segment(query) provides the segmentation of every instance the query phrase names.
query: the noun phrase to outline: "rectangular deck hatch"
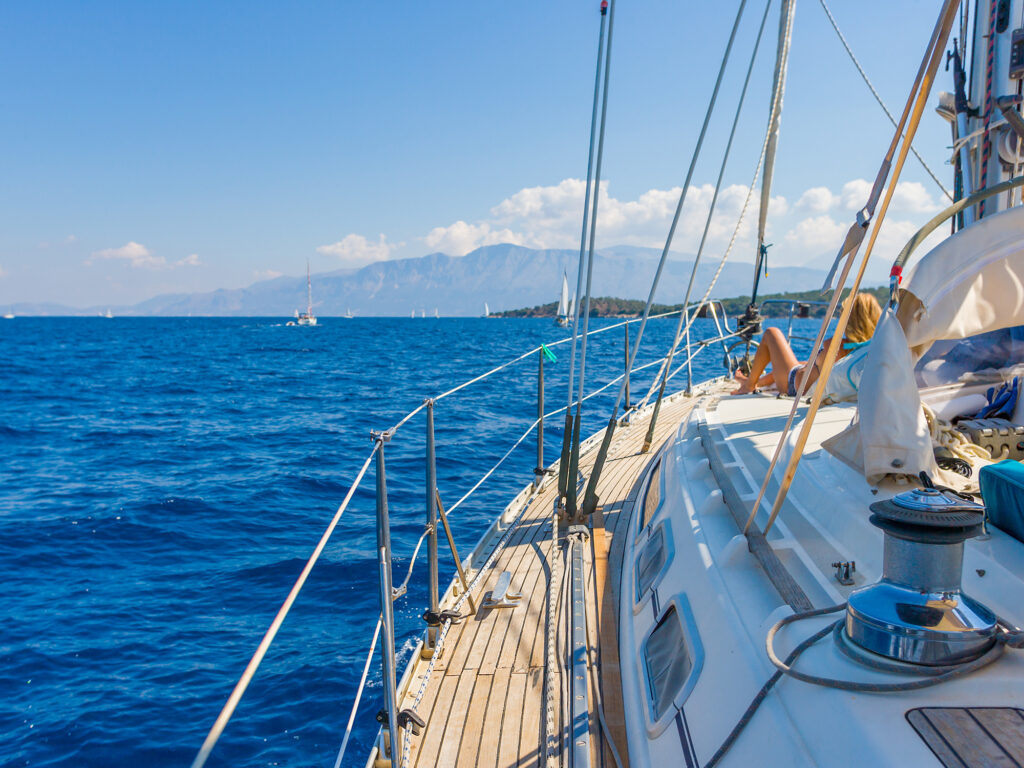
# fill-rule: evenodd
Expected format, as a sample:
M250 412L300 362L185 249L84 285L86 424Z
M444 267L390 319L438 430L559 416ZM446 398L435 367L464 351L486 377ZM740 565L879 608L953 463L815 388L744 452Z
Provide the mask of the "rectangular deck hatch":
M690 674L693 666L684 637L684 626L676 606L672 604L648 637L644 649L644 654L652 708L652 720L657 721L673 703Z

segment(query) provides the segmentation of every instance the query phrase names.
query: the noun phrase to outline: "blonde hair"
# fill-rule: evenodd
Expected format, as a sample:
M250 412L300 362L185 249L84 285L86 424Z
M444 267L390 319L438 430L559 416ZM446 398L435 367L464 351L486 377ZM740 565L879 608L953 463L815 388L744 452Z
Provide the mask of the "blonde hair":
M865 292L860 292L846 298L843 303L844 311L849 301L853 303L845 333L845 337L848 341L858 343L869 341L873 334L881 313L880 305L873 295Z

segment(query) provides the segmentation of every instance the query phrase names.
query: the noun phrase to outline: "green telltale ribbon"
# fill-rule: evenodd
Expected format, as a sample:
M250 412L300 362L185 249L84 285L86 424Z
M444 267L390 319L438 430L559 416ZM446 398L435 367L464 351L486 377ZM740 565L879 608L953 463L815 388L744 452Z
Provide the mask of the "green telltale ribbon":
M545 345L541 343L541 351L547 361L552 363L557 361L556 355Z

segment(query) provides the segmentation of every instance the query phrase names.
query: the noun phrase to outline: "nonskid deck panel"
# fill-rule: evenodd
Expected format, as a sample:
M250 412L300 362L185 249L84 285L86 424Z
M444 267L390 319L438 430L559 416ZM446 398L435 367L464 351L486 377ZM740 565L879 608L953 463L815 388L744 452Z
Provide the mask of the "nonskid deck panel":
M417 711L427 727L412 739L408 766L474 766L481 768L545 765L545 647L552 511L558 488L550 481L528 504L519 524L474 593L480 599L493 587L503 570L513 573L510 591L523 593L519 608L511 609L478 609L476 614L450 629L441 656L436 660ZM604 546L587 547L585 560L588 614L588 642L595 659L601 654L608 664L599 666L606 719L624 761L626 757L615 625L617 588L624 538L620 534L639 496L640 480L658 452L640 453L651 414L649 410L634 418L631 427L617 429L598 490L602 511L592 521L592 534L605 536ZM673 434L682 418L696 405L698 399L678 396L663 405L653 444L659 447ZM593 766L614 766L611 754L601 737L591 689L590 698ZM410 706L427 670L426 660L415 660L406 693L400 700L399 709ZM564 737L567 715L561 695L556 698L556 727L563 756L568 748ZM587 477L596 454L596 444L580 458L580 474ZM566 626L560 603L558 626ZM564 633L560 628L559 648L565 648Z

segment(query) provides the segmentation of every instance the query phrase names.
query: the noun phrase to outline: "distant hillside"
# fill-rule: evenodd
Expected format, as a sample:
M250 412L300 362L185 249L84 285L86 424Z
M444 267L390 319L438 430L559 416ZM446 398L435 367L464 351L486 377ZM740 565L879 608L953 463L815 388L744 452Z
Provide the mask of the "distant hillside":
M819 290L777 293L759 296L763 316L771 317L788 316L791 301L802 302L817 302L828 301L830 297L822 297ZM646 301L605 297L591 298L590 317L639 317L643 311ZM555 317L557 301L532 307L491 313L491 317ZM721 300L728 316L734 316L744 313L749 303L749 296L740 296ZM875 295L880 304L889 299L888 287L864 288L864 290ZM652 304L651 314L659 314L679 310L683 305ZM822 317L828 306L813 305L808 307L808 317ZM849 293L849 288L843 291L844 299ZM770 303L774 300L780 300L788 303Z
M442 316L482 316L485 303L494 311L539 305L557 297L563 273L575 277L578 260L577 249L541 250L506 244L482 247L461 258L435 253L416 258L376 262L360 269L314 274L312 280L314 312L322 317L341 316L350 310L355 316L408 316L411 312L433 314L435 307ZM111 306L114 315L179 316L288 316L306 304L305 275L261 281L246 288L189 294L164 294L131 306ZM592 294L605 296L647 297L660 252L655 249L616 245L595 253ZM799 267L774 267L761 282L762 290L810 290L822 283L824 271ZM666 263L657 298L663 301L681 299L693 264L679 253ZM716 286L715 295L740 296L751 286L753 265L734 261L726 264ZM12 307L16 314L51 314L95 315L108 307L76 308L25 304ZM718 266L711 262L698 267L696 285L703 290Z

